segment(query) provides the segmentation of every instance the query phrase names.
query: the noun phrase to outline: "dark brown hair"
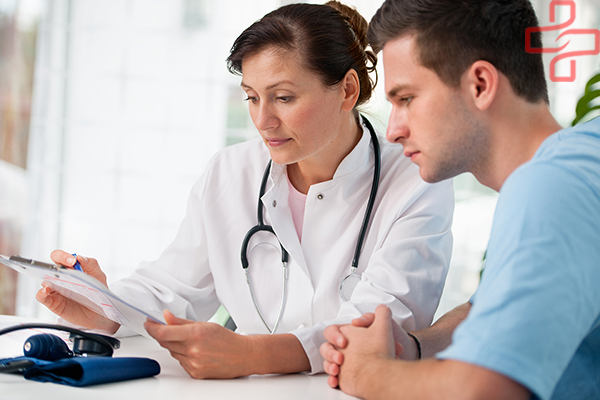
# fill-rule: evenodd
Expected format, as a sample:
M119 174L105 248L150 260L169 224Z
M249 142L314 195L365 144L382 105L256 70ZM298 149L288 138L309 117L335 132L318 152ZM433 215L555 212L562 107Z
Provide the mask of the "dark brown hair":
M455 87L459 85L461 76L472 63L479 60L488 61L507 77L514 91L520 96L533 103L543 100L548 103L547 87L541 54L531 54L526 52L525 41L525 30L529 27L538 27L538 21L531 3L527 0L386 0L371 21L368 33L370 43L375 52L379 52L388 41L406 35L415 34L419 60L422 65L432 70L448 85ZM531 45L535 48L542 48L541 33L531 33Z
M325 86L333 86L340 82L351 68L357 71L360 83L360 93L356 106L363 104L369 100L376 84L370 77L369 73L375 71L377 59L375 53L366 49L368 44L366 35L368 23L357 11L336 1L330 1L324 5L304 4L289 4L269 13L246 29L234 42L227 60L229 72L242 75L244 59L272 46L286 50L297 51L305 67L318 74Z

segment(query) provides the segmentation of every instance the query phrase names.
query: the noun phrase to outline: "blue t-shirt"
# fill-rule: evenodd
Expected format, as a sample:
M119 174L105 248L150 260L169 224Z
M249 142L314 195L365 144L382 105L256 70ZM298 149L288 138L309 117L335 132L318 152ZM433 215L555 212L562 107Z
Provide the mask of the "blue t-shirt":
M585 124L557 132L545 140L532 159L515 170L501 188L488 249L486 266L480 286L472 299L473 305L468 317L455 331L452 346L438 354L438 358L458 360L485 367L505 375L527 387L537 399L600 399L600 117Z

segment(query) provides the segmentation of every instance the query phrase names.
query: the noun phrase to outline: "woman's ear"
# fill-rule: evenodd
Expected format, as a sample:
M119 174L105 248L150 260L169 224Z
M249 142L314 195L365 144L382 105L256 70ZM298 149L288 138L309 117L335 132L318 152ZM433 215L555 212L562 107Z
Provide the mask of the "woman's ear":
M497 69L490 62L480 60L473 63L463 76L462 80L462 84L467 86L468 94L476 108L482 111L486 110L490 107L497 95L499 80L499 74Z
M360 93L360 83L357 72L353 69L350 69L346 74L341 83L341 87L343 90L344 96L342 104L342 109L345 111L352 111L358 100Z

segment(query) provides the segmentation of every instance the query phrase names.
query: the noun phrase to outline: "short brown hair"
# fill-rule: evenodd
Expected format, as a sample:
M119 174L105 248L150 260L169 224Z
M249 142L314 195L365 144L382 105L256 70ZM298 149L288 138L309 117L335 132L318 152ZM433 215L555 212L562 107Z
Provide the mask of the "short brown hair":
M454 87L459 85L461 76L468 67L478 60L488 61L507 77L515 93L533 103L540 101L549 102L542 58L541 54L531 54L526 52L525 43L525 28L540 26L531 3L527 0L386 0L370 22L368 37L373 49L378 52L382 49L386 42L405 35L414 34L418 48L418 57L422 65L432 70L447 84ZM537 48L542 48L541 32L531 34L531 46Z

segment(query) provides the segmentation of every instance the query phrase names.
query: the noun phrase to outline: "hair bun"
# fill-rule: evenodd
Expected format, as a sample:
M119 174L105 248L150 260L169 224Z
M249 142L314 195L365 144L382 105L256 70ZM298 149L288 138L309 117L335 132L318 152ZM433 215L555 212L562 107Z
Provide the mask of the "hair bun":
M368 23L364 17L353 7L348 6L341 3L336 0L331 0L324 4L337 10L347 21L354 32L360 44L362 45L365 50L368 44L367 37Z

